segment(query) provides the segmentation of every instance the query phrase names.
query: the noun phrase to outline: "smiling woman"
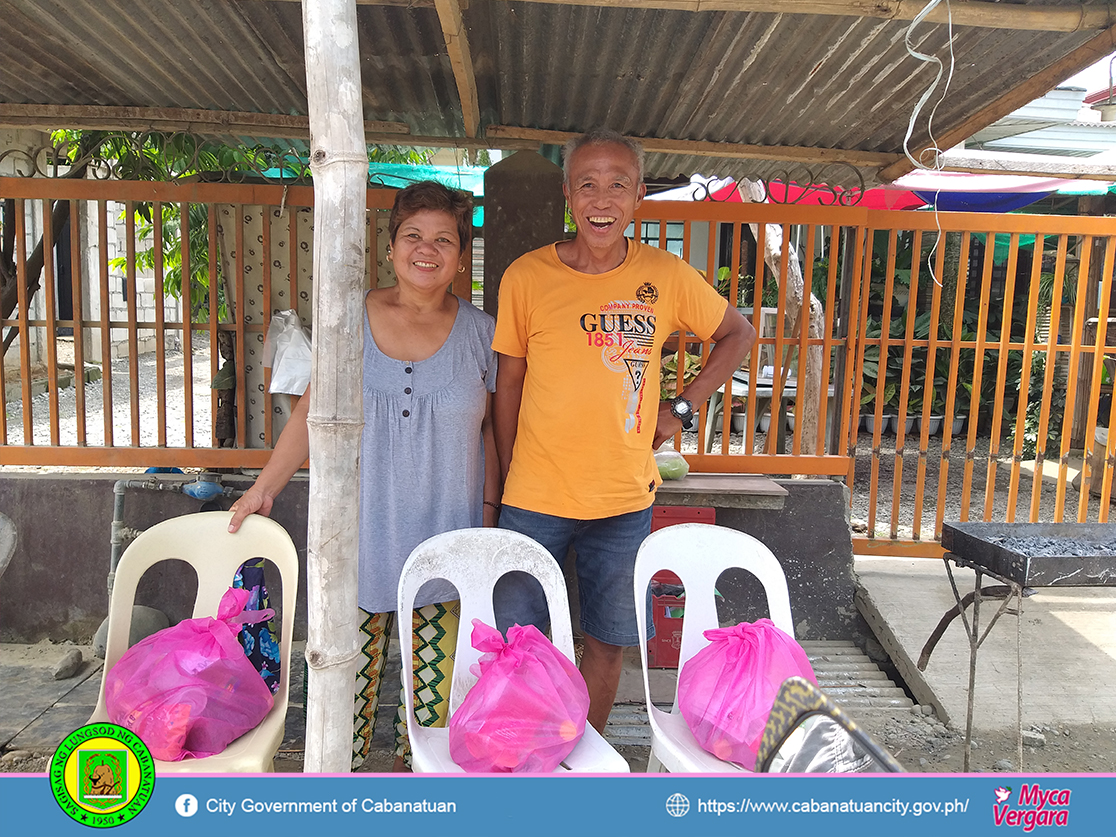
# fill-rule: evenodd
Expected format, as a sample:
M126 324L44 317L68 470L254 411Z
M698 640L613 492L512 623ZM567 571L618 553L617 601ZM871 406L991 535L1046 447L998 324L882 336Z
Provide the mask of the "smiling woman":
M492 318L448 292L472 234L470 197L437 183L426 180L399 191L388 223L397 284L368 291L364 301L367 328L363 336L363 404L365 424L361 444L359 599L363 662L358 668L353 764L358 767L368 755L377 712L388 640L395 624L396 593L402 565L414 547L429 537L449 530L495 525L500 502L500 477L490 419L491 396L496 384L496 360L491 348L494 326ZM436 637L428 645L415 648L415 714L421 724L441 725L445 722L457 629L456 590L446 583L425 587L412 615L416 635ZM234 504L233 530L248 513L268 514L274 499L308 455L306 424L308 397L300 399L267 465L249 491ZM404 716L395 716L397 769L409 754Z

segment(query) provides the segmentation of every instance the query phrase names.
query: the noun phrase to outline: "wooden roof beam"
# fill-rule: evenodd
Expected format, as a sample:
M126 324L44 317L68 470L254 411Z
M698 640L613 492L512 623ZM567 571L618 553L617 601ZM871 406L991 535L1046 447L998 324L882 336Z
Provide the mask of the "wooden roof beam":
M636 137L646 152L724 158L798 162L806 164L831 163L845 163L856 167L875 168L894 164L903 157L896 154L840 149L791 146L774 146ZM571 132L554 131L506 126L488 126L485 137L494 145L502 147L506 141L561 145L579 134Z
M522 2L542 2L557 5L578 5L602 8L635 8L697 12L771 13L854 17L908 21L913 20L926 5L926 0L518 0ZM985 0L952 0L952 24L959 26L1029 31L1068 32L1103 30L1116 24L1116 9L1108 3L1099 2L1053 5L1002 3ZM437 0L355 0L357 5L401 5L409 7L428 7ZM949 18L945 6L939 6L925 20L944 24Z
M905 21L913 20L926 7L926 0L518 0L522 2L536 2L603 7L642 8L702 12L749 12L857 17ZM1013 30L1072 32L1104 29L1116 24L1116 10L1107 3L1081 3L1069 5L1038 5L990 2L983 0L952 0L952 25ZM945 23L951 18L943 3L924 19L934 23Z
M1087 158L1004 152L991 152L972 149L950 151L942 155L943 171L968 173L1018 175L1044 178L1077 179L1116 182L1116 166L1111 162L1093 162L1092 158Z
M1092 65L1111 54L1116 47L1116 24L1098 35L967 118L958 125L937 137L937 146L944 151L957 145L995 122L1043 95L1074 74ZM903 155L899 161L879 169L878 178L887 184L917 168ZM922 154L929 149L925 146L911 151L916 160L922 160Z
M240 136L309 139L309 121L307 116L193 109L76 105L0 104L0 125L31 128L41 130L68 129L179 132L206 134L220 133ZM364 124L366 135L392 135L396 144L406 142L411 128L405 123L367 120Z
M477 137L480 122L479 101L472 59L459 0L433 0L435 5L444 36L459 95L465 132L468 137Z

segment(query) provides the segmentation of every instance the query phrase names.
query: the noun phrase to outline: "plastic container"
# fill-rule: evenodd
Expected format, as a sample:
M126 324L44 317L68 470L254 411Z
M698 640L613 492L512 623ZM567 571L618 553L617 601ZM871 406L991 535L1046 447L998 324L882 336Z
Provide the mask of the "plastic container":
M685 601L679 577L670 571L659 571L652 576L652 620L655 627L655 637L648 642L648 667L653 668L677 668L679 661ZM699 523L716 524L715 509L702 507L657 506L652 509L651 531L682 523Z

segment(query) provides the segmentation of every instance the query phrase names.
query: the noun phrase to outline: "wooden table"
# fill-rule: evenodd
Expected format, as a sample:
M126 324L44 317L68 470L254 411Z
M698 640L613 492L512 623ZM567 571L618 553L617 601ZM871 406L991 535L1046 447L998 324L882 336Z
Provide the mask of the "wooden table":
M655 505L759 509L783 509L788 490L769 478L754 474L691 473L681 479L664 481L656 492Z

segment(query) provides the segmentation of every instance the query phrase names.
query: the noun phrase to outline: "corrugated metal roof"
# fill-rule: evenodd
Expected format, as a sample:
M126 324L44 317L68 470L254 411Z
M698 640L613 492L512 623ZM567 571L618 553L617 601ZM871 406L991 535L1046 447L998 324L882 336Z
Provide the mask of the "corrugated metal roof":
M900 153L911 109L933 77L933 70L910 57L903 44L907 23L867 18L759 13L693 12L473 0L463 11L475 73L482 124L577 132L602 125L639 137ZM190 108L306 115L301 3L255 0L0 0L5 46L0 52L0 103ZM456 82L434 6L362 5L358 6L366 120L404 121L415 135L462 137L464 132ZM1093 32L1065 34L954 27L954 80L934 119L941 134L1093 37ZM786 164L681 154L650 154L647 175L666 177L699 171L721 175L786 175ZM915 42L919 50L948 57L947 27L923 24ZM925 119L915 128L914 146L927 138ZM829 180L848 183L853 178L832 173ZM1078 5L1070 0L1046 0L1048 5Z

